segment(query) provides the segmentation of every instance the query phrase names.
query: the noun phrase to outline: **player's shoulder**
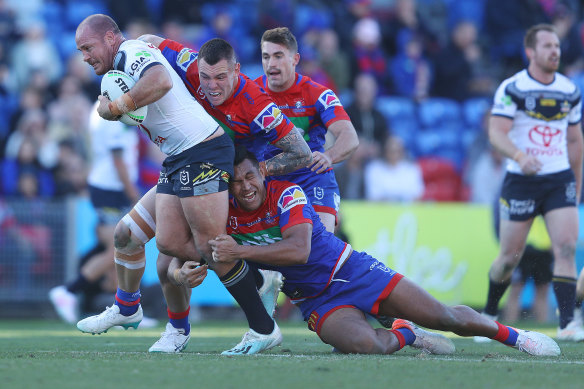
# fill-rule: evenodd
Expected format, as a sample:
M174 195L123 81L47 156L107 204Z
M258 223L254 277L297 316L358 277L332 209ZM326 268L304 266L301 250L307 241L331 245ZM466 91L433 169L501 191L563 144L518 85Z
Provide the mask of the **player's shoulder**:
M558 88L563 91L567 93L578 93L579 95L580 91L579 88L574 81L573 81L568 77L560 73L556 73L554 83L556 83Z
M300 186L296 184L287 181L273 180L268 183L268 196L277 201L278 208L283 212L288 210L297 205L308 204L308 201L304 192Z

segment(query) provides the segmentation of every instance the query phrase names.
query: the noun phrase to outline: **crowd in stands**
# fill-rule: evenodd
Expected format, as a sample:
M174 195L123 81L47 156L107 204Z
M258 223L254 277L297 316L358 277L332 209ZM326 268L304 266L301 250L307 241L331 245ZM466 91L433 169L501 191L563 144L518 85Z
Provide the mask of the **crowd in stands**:
M490 107L493 93L499 82L525 67L522 45L524 31L534 23L547 22L556 25L562 41L562 72L584 87L584 9L578 0L228 0L219 2L212 0L0 0L0 184L0 196L52 199L70 195L85 195L88 159L87 124L90 109L100 90L100 80L81 59L74 41L76 25L88 15L97 12L110 14L119 24L128 39L146 33L155 33L181 42L196 49L213 36L224 38L234 46L245 73L254 78L262 74L259 41L264 30L278 26L289 26L298 39L301 57L299 71L336 91L350 116L360 137L360 147L349 160L336 167L342 198L396 201L472 201L490 203L497 189L492 176L501 171L502 157L490 149L485 130L485 113ZM156 183L161 156L151 143L142 138L140 149L141 161L141 185L145 190ZM421 175L423 183L413 176L407 181L419 187L408 187L404 193L380 193L372 188L387 177L407 174ZM386 187L391 192L400 188Z

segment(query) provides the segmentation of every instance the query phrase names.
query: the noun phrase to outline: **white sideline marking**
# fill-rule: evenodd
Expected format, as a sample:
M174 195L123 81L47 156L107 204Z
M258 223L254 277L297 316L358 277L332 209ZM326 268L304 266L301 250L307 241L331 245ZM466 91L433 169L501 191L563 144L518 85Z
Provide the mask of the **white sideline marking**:
M503 356L467 358L446 357L437 355L433 356L429 355L423 358L416 356L387 355L382 358L399 360L424 361L437 361L460 362L472 363L493 361L494 362L527 363L557 364L576 365L584 365L584 361L577 361L550 359L555 357L532 357L532 359L517 359L507 356ZM238 357L292 358L305 359L325 359L329 357L333 359L343 359L353 357L367 357L375 355L317 354L313 355L305 354L295 354L291 353L281 354L256 354ZM166 355L163 353L154 353L131 351L69 351L39 350L30 352L31 353L66 353L86 355L96 354L119 355ZM202 356L220 356L220 352L216 353L188 352L171 353L167 355ZM224 356L230 358L234 356Z

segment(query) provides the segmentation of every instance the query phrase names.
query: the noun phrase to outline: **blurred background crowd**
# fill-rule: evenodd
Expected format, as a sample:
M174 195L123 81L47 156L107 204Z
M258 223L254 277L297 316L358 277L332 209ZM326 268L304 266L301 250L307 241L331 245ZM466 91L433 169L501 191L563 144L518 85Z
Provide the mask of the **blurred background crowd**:
M85 195L88 160L87 128L89 112L100 91L99 80L77 52L74 39L76 25L90 13L107 13L117 21L128 39L150 32L174 39L196 49L211 37L223 37L235 47L244 72L253 78L262 74L259 40L264 30L278 26L289 26L298 39L301 59L298 71L335 90L348 112L362 143L351 159L336 168L342 198L396 201L468 201L488 203L495 198L502 170L502 158L489 148L484 119L498 83L526 66L521 43L526 28L541 21L555 24L562 41L562 71L584 88L584 9L578 0L228 0L219 2L212 0L0 0L0 195L4 197L53 199L71 195ZM144 190L155 184L162 156L143 138L140 143L140 185ZM408 176L407 184L376 188L380 181L389 181Z

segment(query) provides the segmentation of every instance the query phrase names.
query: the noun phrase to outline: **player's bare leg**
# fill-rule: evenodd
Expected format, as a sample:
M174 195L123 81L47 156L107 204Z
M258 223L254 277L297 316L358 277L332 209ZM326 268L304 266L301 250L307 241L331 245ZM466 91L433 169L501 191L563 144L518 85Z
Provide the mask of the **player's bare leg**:
M478 313L468 306L461 305L449 307L441 303L424 290L406 278L402 278L397 284L388 297L380 304L379 313L412 321L417 324L432 329L444 331L449 331L461 336L481 336L490 338L533 355L559 355L560 351L556 343L550 338L545 335L535 332L530 332L505 326Z
M335 311L328 316L322 325L319 335L324 342L331 345L343 353L376 354L390 354L400 349L400 344L397 337L391 332L383 328L374 329L367 321L364 314L359 310L352 308L342 308ZM351 333L351 337L346 335Z
M584 341L584 329L579 321L574 319L574 312L576 297L576 271L575 256L576 244L578 236L578 212L576 207L565 207L552 210L544 215L546 226L551 242L554 256L553 275L552 283L557 302L559 313L559 325L557 338L561 340L578 341Z

